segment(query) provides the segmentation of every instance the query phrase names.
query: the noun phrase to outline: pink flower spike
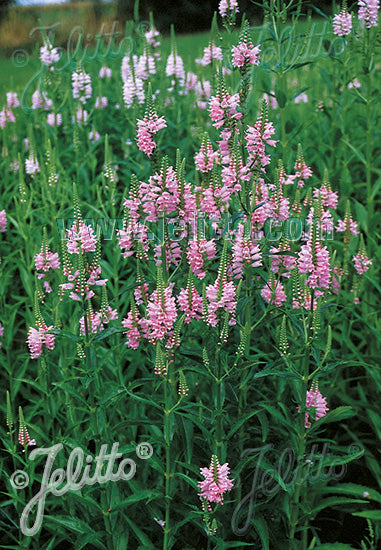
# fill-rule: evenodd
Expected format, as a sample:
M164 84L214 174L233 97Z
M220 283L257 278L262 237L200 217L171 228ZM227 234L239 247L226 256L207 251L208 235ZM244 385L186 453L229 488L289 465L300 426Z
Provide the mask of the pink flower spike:
M333 32L338 36L345 36L351 33L352 25L352 18L351 14L347 12L343 9L340 13L335 15L333 19Z
M323 397L318 388L318 386L316 383L311 386L311 390L307 391L306 398L306 407L315 409L315 413L314 417L315 421L325 416L329 410L327 406L327 400ZM305 414L305 428L311 428L311 423L309 419L311 413L307 411Z
M223 504L223 495L231 490L233 486L233 480L228 478L230 470L228 463L225 463L221 466L216 455L213 455L211 461L210 468L201 468L200 471L205 479L197 484L200 490L199 497L208 501L208 503L213 502Z
M221 17L225 17L228 15L232 15L238 13L238 1L236 0L220 0L219 7L219 12L221 16Z
M6 232L7 218L5 210L1 210L0 213L0 232Z
M87 226L81 221L74 223L71 229L67 230L68 237L67 244L67 249L70 254L79 254L79 249L78 244L80 243L81 248L82 252L95 252L97 240L94 234L92 226Z
M19 440L20 445L24 446L26 445L31 446L36 445L36 440L34 439L31 440L27 429L26 426L20 426L19 431L18 442Z
M359 20L364 21L366 28L375 27L378 25L378 10L380 5L379 0L359 0L358 3L359 7L358 16Z
M48 350L54 349L55 345L55 334L48 334L49 330L53 329L53 325L47 327L45 323L41 322L36 324L37 328L33 327L29 327L27 343L29 347L31 358L34 359L40 357L42 354L42 348L44 344Z
M353 256L352 260L353 260L355 268L358 274L361 275L367 271L372 264L372 260L367 257L365 253L360 251L357 255Z
M232 46L232 63L234 67L239 68L243 67L246 65L259 65L259 57L260 47L259 45L254 47L250 42L243 41L236 46Z

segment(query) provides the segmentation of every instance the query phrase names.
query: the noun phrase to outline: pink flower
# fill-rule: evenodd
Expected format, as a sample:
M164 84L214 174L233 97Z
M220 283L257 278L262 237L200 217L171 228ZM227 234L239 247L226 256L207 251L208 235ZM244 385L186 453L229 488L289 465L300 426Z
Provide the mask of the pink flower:
M43 109L48 110L52 108L53 102L52 100L48 98L46 92L43 92L42 95L38 89L32 94L32 109L45 108Z
M345 36L351 33L352 25L352 17L350 13L349 14L344 8L340 13L335 15L333 19L333 32L338 36Z
M206 323L210 326L217 326L218 320L218 316L224 312L229 312L231 316L229 321L229 325L233 325L237 322L235 320L236 298L236 288L233 282L227 280L225 276L219 274L214 284L206 287L205 293L208 301L207 308Z
M361 84L357 78L354 78L354 80L348 83L348 89L350 89L354 87L357 88L361 87Z
M350 231L354 236L358 236L359 232L357 228L357 222L356 222L350 217L346 216L343 220L338 220L337 226L336 227L336 231L341 232Z
M232 262L232 268L233 278L243 278L244 266L258 267L262 265L262 259L259 246L254 242L251 236L244 236L244 225L240 224L233 247Z
M278 104L277 100L275 96L275 92L272 90L271 89L270 94L264 93L263 95L263 99L265 99L266 103L274 110L278 108Z
M319 390L317 384L311 386L311 390L307 391L306 398L306 407L314 409L314 419L318 420L326 415L329 410L326 399L322 395ZM310 412L305 412L305 428L311 428L311 422L309 421L309 417L313 418Z
M200 279L202 279L206 276L205 263L205 259L213 259L216 255L216 248L215 243L213 239L208 241L204 239L195 238L189 241L187 252L187 259L190 266L194 275Z
M72 90L74 99L79 99L80 102L84 104L91 97L92 93L91 79L89 75L82 70L80 70L72 73Z
M109 305L106 312L99 312L87 311L87 321L88 331L95 334L99 331L104 330L104 324L108 324L110 320L115 320L119 317L116 309L112 309ZM80 319L80 329L83 335L86 335L85 316Z
M172 295L173 283L164 288L159 288L153 292L147 305L147 320L148 338L152 343L156 344L167 336L170 337L172 334L175 322L177 318L177 312L175 299Z
M166 122L163 116L159 118L156 112L153 109L151 112L146 114L143 120L139 119L137 121L137 144L139 149L150 157L156 147L156 142L152 139L152 135L154 135L160 130L166 127Z
M195 154L195 165L197 170L204 172L209 172L213 167L214 162L219 165L219 155L218 151L213 151L213 147L208 137L204 137L200 150L200 151Z
M227 14L230 15L238 13L238 1L236 0L220 0L219 7L219 12L221 16L221 17L225 17Z
M208 46L204 48L203 52L203 57L200 59L196 59L196 63L203 65L201 66L206 66L210 64L212 64L212 59L218 60L222 60L223 58L222 49L214 44L213 42L210 42Z
M6 231L7 219L6 212L5 210L1 210L0 213L0 232L4 232Z
M59 113L55 114L53 113L49 113L47 116L47 123L52 127L59 127L62 123L62 115Z
M147 80L150 75L156 74L155 58L152 55L144 54L139 57L139 58L135 55L133 56L135 72L135 75L143 80Z
M15 92L7 92L6 95L7 102L7 106L11 108L12 107L16 107L20 106L20 104L17 93Z
M216 455L213 455L211 461L210 468L201 468L200 471L204 478L204 480L199 482L198 485L200 490L199 497L208 501L208 507L210 502L214 502L223 504L223 495L231 490L233 486L233 480L228 478L230 470L228 463L225 463L221 466Z
M41 270L45 272L49 271L51 269L60 269L60 263L58 253L51 253L48 247L44 248L43 245L40 253L35 256L35 265L37 270Z
M321 243L317 241L314 246L310 239L307 244L301 246L301 249L298 253L298 269L299 273L305 273L309 275L305 283L311 288L319 288L327 289L330 284L331 275L330 272L329 253L326 246L321 246Z
M157 48L160 44L160 43L157 39L158 36L160 36L160 32L153 28L152 29L145 33L145 37L148 44L153 48Z
M48 334L49 330L53 329L53 325L51 325L48 328L44 322L36 323L37 328L33 327L29 327L27 343L29 347L30 353L32 359L37 358L42 355L42 349L43 345L50 350L54 349L55 345L55 334Z
M133 104L135 97L140 105L144 103L145 97L143 86L143 80L136 76L135 78L130 74L126 79L124 83L123 90L123 97L125 105L129 108Z
M4 334L4 328L0 322L0 338L2 338ZM2 343L0 340L0 348L2 347Z
M370 265L372 265L372 260L367 257L365 253L366 252L359 252L357 255L353 256L352 260L353 260L355 268L358 274L361 275L367 271L368 271Z
M232 46L232 63L234 67L238 67L240 68L246 65L259 65L259 59L260 45L254 47L250 42L243 41L236 46Z
M103 79L106 78L111 78L112 74L112 69L105 66L102 66L99 72L99 78Z
M307 94L303 93L300 94L294 98L294 103L297 104L302 102L307 103L308 103L308 98Z
M79 254L79 243L81 248L82 252L95 252L97 240L94 234L92 226L87 226L81 221L74 223L71 229L66 230L68 238L67 241L67 249L70 254Z
M290 249L289 245L281 244L278 248L274 247L270 248L271 258L271 268L270 268L273 273L278 273L281 269L281 274L286 277L290 277L292 269L296 266L296 257L287 255L283 252L291 250Z
M79 107L76 111L76 115L75 119L73 116L72 120L74 124L75 120L80 124L81 123L86 123L86 122L88 118L88 112L84 109L81 108L83 107Z
M238 111L240 101L239 94L230 95L228 92L224 92L223 94L211 97L209 106L210 116L215 127L219 128L232 120L238 120L243 117L243 113Z
M248 126L246 133L246 148L249 154L249 161L250 165L263 167L270 163L270 155L266 155L265 149L266 145L274 147L278 141L271 138L275 132L275 130L272 123L262 119L260 114L254 126Z
M140 318L140 314L138 309L134 305L129 312L127 318L122 319L122 325L128 330L122 334L127 335L127 340L125 343L129 348L134 349L138 349L140 342L143 338L147 338L147 320L144 318Z
M54 63L58 62L60 58L60 54L58 52L57 48L54 48L48 41L45 45L40 48L40 59L43 64L47 66L51 66Z
M25 172L33 177L35 174L40 172L40 167L37 159L32 153L29 159L25 159Z
M25 425L24 426L20 426L19 431L18 440L20 444L20 445L24 446L26 445L31 446L36 445L36 440L34 439L31 440L27 429Z
M5 106L1 112L0 110L0 128L3 129L6 125L8 123L12 123L16 122L16 119L11 109L6 107Z
M186 288L181 290L177 298L180 310L186 314L184 321L184 323L188 324L194 319L198 320L202 318L202 298L197 291L191 278L188 283Z
M359 20L363 20L367 28L373 27L378 25L378 18L379 0L358 0L359 9L358 16Z
M320 198L322 206L331 208L336 209L338 202L338 194L335 192L333 192L329 185L325 183L319 189L315 188L313 194L314 199L318 199L320 194Z
M101 139L101 135L95 129L91 131L90 131L88 135L88 138L90 142L94 144L95 143Z
M107 107L108 105L108 101L107 97L103 96L100 96L96 97L94 108L97 109L103 109Z
M180 84L183 84L185 80L185 74L183 62L182 58L175 52L172 51L169 56L167 60L166 69L166 75L175 77L179 80Z
M130 257L135 254L140 257L148 258L145 253L149 250L148 233L148 229L146 225L136 221L134 219L130 219L122 230L119 230L117 238L124 258ZM138 242L141 246L139 247Z
M268 303L273 304L278 307L288 299L284 291L283 285L280 281L276 281L274 277L272 276L264 287L261 291L261 295L264 300Z

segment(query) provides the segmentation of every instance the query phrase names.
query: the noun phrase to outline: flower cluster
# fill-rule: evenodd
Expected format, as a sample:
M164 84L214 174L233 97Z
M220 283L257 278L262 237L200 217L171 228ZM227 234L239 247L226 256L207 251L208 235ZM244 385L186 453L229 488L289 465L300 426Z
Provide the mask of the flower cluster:
M85 104L92 94L92 90L91 79L89 74L82 70L79 70L72 73L72 84L73 98L78 99L81 103Z
M42 321L37 321L35 326L29 328L27 341L29 348L32 360L41 356L43 352L43 345L49 350L54 349L55 345L55 335L48 332L53 329L53 325L48 326Z
M326 415L329 410L326 398L322 396L318 388L317 382L311 386L311 389L307 391L306 398L306 405L307 411L305 414L305 428L310 428L311 426L310 418L316 420L318 420Z
M234 487L233 480L229 478L230 469L227 462L221 466L216 455L213 455L211 461L210 468L201 468L200 471L205 480L198 482L198 486L200 490L199 497L207 502L208 509L211 510L210 503L218 503L222 505L224 494L230 491Z
M6 231L7 221L6 211L5 210L1 210L0 213L0 232L4 232Z
M157 146L155 141L152 138L158 131L166 127L166 122L164 117L158 117L157 113L151 108L150 111L146 113L143 119L138 119L137 122L138 129L137 130L137 144L139 149L150 157Z
M380 5L379 0L358 0L359 9L358 16L359 20L364 21L366 28L376 27L378 24L378 12Z
M259 65L259 59L260 45L254 47L252 43L247 40L243 40L236 46L232 46L232 61L233 67L240 68L251 65Z
M59 61L60 57L60 55L57 49L52 46L48 40L40 49L40 59L43 64L47 66L52 68L51 66L55 63Z
M228 15L230 15L238 13L238 0L220 0L219 7L219 12L221 16L221 17L225 17Z
M352 25L352 17L350 13L349 14L344 8L340 13L335 15L333 19L333 32L338 36L345 36L351 33Z
M212 42L210 42L208 46L204 48L203 53L203 57L195 60L199 65L206 66L212 64L213 60L223 61L223 56L221 47L217 46Z

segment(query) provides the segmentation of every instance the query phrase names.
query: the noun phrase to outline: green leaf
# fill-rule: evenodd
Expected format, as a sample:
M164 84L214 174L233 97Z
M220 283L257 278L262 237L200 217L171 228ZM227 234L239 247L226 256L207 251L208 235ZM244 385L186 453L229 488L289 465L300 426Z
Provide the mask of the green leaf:
M381 521L381 510L368 510L370 511L365 511L353 513L351 514L354 516L362 517L367 519Z
M330 486L322 488L320 492L349 494L364 498L381 503L381 494L374 489L370 488L366 486L358 485L354 483L342 483L344 484L334 486ZM363 495L367 492L367 496Z
M248 546L253 547L252 543L241 542L237 542L231 541L233 542L226 542L223 547L224 549L235 548L242 548L240 547Z
M356 217L362 229L366 232L368 231L368 227L367 210L364 205L363 205L357 201L355 201L355 203Z
M355 548L347 544L341 543L328 543L315 547L315 550L356 550Z
M155 546L153 544L149 539L137 526L137 525L124 514L123 513L123 517L134 533L135 535L146 550L155 550Z
M360 151L356 148L350 143L344 139L342 139L342 142L348 146L355 154L361 162L365 165L366 165L366 160L362 152Z
M78 336L70 332L71 331L56 329L52 329L48 331L51 335L52 334L56 335L60 337L65 337L70 339L76 342L80 342L81 340L82 339Z
M287 102L287 98L284 92L280 90L277 90L275 95L279 106L280 108L284 108Z
M253 520L253 523L256 530L261 540L262 544L262 550L268 550L270 549L269 542L269 533L267 523L263 517L261 516L255 516Z
M318 513L326 508L333 507L338 505L353 504L366 504L366 501L362 500L349 498L339 497L328 497L328 498L320 500L320 504L311 510L310 515L316 516Z
M250 412L252 413L247 414L240 418L240 420L231 428L226 437L228 441L234 434L244 423L255 415L261 412L262 408L258 410Z
M93 529L84 521L77 518L72 518L65 516L58 516L60 515L52 516L44 516L44 522L46 521L47 524L53 524L53 527L62 527L69 530L69 531L73 531L80 534L91 533L95 533Z
M116 505L112 508L110 513L112 513L123 508L125 508L131 505L146 499L152 500L155 498L160 498L162 495L159 491L146 490L141 490L135 494L131 495Z
M126 330L123 328L114 327L110 327L102 331L93 338L93 341L96 342L100 341L113 335L122 332Z
M311 434L315 426L318 427L322 423L336 422L356 415L356 411L350 406L340 406L328 412L325 416L319 419L309 430Z
M87 546L90 542L94 546L102 550L107 550L107 547L100 541L101 537L107 537L107 533L103 531L104 532L97 532L99 531L87 534L78 538L77 542L75 543L74 550L81 550Z

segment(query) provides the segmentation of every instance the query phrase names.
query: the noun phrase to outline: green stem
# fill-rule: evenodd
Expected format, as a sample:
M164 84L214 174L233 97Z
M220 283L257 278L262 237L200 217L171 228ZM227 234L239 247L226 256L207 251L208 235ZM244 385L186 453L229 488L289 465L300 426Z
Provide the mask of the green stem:
M164 414L164 430L165 452L165 459L166 463L165 470L165 520L164 531L163 550L168 550L169 546L169 540L171 528L170 527L170 515L171 493L171 450L170 445L171 441L170 434L170 415L172 414L171 410L170 395L171 386L170 373L165 377L164 384L164 401L165 405Z
M295 489L291 506L290 535L290 550L295 548L294 544L296 528L299 522L299 505L301 498L304 500L305 494L305 488L303 476L303 463L306 446L305 413L304 415L303 408L299 417L299 423L297 449L297 478L295 484ZM303 400L303 405L305 406L308 387L309 362L310 350L309 344L307 339L305 353L303 360L302 371L303 372L301 395ZM302 543L302 550L306 550L307 538L307 529L303 530Z
M215 453L220 460L222 460L223 430L222 402L222 389L223 377L221 377L221 367L219 355L220 355L220 348L218 346L216 354L216 366L217 370L216 385L217 383L216 392L217 409L216 422L216 438L215 443L216 451Z
M370 82L370 76L368 73L367 77L368 83L368 95L366 107L366 118L367 122L366 141L366 178L367 200L367 213L368 225L370 225L372 221L374 211L374 207L372 197L372 180L371 182L372 166L373 140L371 120L372 116L372 109L370 99L371 95Z

